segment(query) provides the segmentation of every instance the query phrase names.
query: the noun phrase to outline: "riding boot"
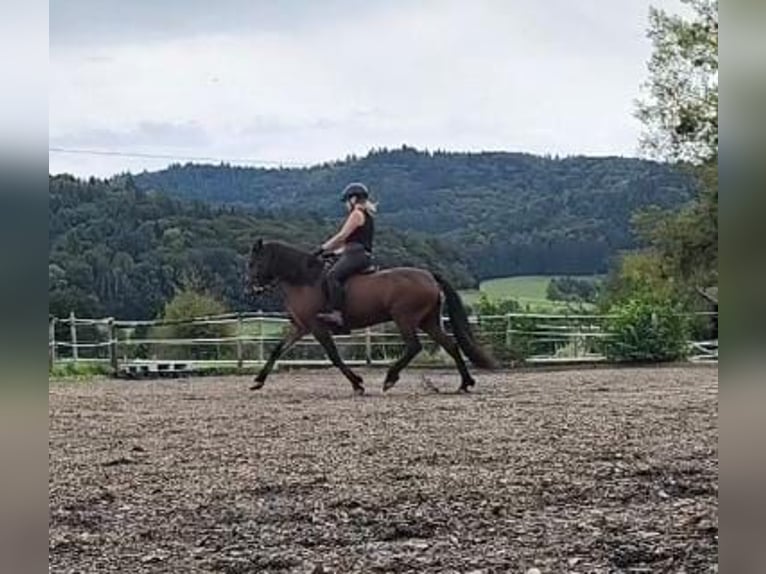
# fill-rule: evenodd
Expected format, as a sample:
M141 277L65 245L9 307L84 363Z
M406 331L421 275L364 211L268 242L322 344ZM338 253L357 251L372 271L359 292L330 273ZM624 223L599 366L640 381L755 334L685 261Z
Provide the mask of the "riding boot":
M326 283L328 295L327 299L329 304L329 311L320 313L316 316L326 322L340 328L344 327L344 320L342 311L344 296L342 284L333 277L328 277Z

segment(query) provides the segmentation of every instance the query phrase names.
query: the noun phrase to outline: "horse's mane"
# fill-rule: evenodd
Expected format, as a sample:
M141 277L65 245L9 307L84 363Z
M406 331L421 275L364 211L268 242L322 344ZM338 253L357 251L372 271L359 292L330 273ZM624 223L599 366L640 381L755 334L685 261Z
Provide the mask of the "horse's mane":
M316 257L307 252L281 241L271 241L263 243L263 253L268 259L269 268L272 274L287 283L295 285L311 285L317 281L323 270L322 262Z

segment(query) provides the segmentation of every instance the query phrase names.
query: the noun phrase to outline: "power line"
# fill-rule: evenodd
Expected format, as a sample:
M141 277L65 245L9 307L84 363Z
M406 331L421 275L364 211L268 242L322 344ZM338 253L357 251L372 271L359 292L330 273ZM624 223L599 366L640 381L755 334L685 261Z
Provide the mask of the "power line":
M146 159L154 159L184 161L192 161L222 163L243 163L257 165L265 165L299 167L306 167L307 164L298 162L288 161L263 160L251 158L219 158L208 156L192 156L136 152L128 152L111 150L55 147L49 147L49 153L57 153L83 155L118 157Z

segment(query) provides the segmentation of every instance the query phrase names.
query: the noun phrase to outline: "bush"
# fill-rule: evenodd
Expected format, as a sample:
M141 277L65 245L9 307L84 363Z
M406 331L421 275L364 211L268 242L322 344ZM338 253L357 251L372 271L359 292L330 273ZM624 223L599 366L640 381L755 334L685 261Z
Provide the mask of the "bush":
M177 293L171 301L166 304L162 314L162 319L168 321L186 321L199 317L225 314L227 310L223 304L210 296L190 290L185 290ZM180 323L169 325L159 326L151 328L151 338L164 339L182 339L225 338L234 336L236 327L235 323L217 324ZM231 359L236 355L235 346L226 342L219 345L204 344L196 345L154 345L154 353L158 358L207 360L214 359Z
M549 281L546 292L548 299L552 301L581 302L595 303L598 299L600 287L600 283L592 278L588 278L584 279L575 277L554 277Z
M644 298L648 294L659 300L670 299L676 291L674 281L667 276L663 268L663 261L656 253L647 250L643 251L630 252L623 255L607 277L602 294L600 305L603 310L636 297Z
M49 372L49 379L88 379L101 376L107 376L111 374L110 366L107 363L75 362L56 363Z
M687 319L681 314L678 306L670 299L645 294L634 296L626 301L613 305L610 309L611 318L606 322L607 331L612 335L605 345L606 356L610 360L628 362L657 362L678 360L684 357L687 351L687 347L689 328Z
M495 358L502 363L510 363L522 361L533 353L533 340L530 335L519 333L508 334L509 326L514 330L529 332L533 330L534 320L524 317L514 317L509 325L509 320L506 316L511 313L518 313L522 311L522 306L514 299L492 300L482 293L480 298L473 308L479 317L480 322L476 330L476 334L480 344L487 347Z

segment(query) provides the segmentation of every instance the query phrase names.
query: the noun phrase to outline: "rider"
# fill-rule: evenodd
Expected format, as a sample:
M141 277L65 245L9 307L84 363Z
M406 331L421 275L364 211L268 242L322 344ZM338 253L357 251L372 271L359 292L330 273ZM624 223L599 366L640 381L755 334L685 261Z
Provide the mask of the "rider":
M330 312L317 315L323 320L342 326L343 322L342 310L344 299L343 282L354 274L363 270L371 265L374 229L374 214L377 206L370 200L368 188L363 183L351 183L343 190L341 199L345 204L349 214L340 230L316 251L317 256L327 252L337 252L341 255L328 271L325 279L326 283Z

